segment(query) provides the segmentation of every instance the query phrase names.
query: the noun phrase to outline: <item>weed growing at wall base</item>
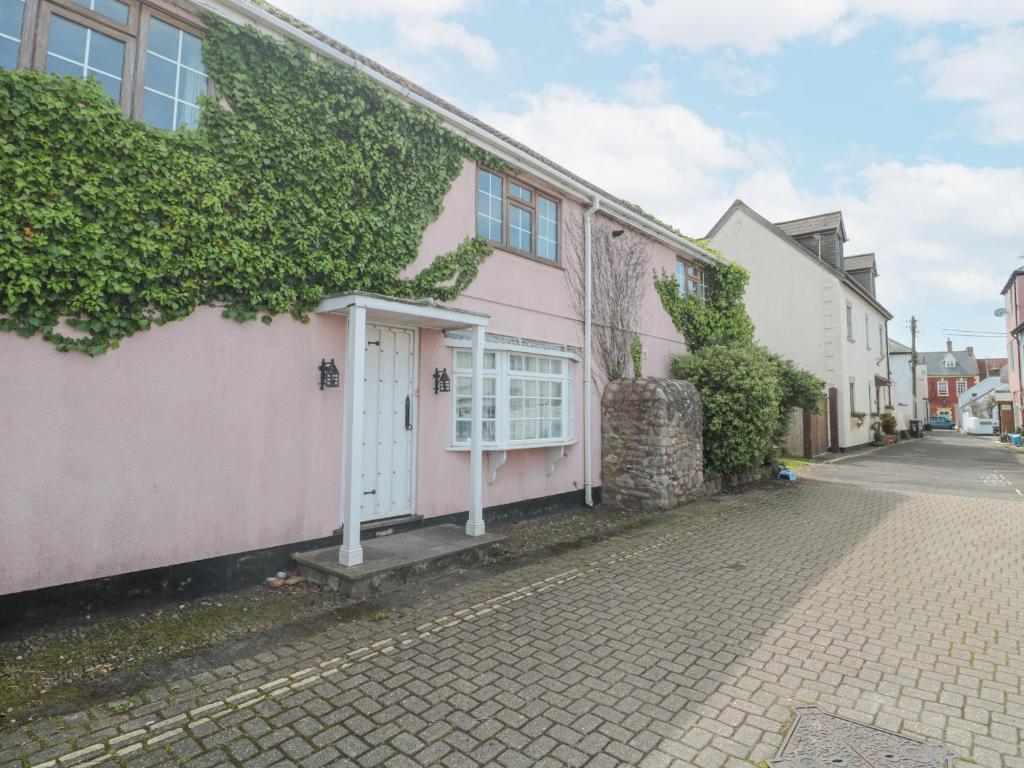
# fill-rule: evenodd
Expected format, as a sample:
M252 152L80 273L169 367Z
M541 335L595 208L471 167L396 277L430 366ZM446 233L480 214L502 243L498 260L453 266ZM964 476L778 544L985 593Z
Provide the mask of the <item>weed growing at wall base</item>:
M211 16L204 42L204 63L216 85L218 102L205 101L198 130L160 131L126 118L98 84L31 71L0 71L0 213L0 329L30 336L40 332L59 349L101 354L136 332L189 315L199 305L223 306L225 315L241 321L287 313L302 320L323 296L358 290L397 296L451 300L469 285L492 248L482 239L469 238L410 280L400 274L416 258L426 226L441 214L444 197L467 158L485 160L492 168L504 166L444 127L434 115L397 99L353 69L310 57L306 50Z

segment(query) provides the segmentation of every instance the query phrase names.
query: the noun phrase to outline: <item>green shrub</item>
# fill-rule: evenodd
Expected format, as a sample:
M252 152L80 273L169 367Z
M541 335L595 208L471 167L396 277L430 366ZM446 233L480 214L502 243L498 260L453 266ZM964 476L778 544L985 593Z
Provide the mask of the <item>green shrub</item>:
M775 354L769 354L780 388L780 395L778 420L772 442L778 446L784 441L788 432L793 409L800 408L812 413L818 413L821 399L824 394L824 382L809 372L798 367L793 361Z
M778 428L783 393L777 365L766 349L751 344L708 345L691 353L675 357L672 362L672 376L691 382L697 390L702 400L705 471L709 476L738 473L761 466L772 453Z

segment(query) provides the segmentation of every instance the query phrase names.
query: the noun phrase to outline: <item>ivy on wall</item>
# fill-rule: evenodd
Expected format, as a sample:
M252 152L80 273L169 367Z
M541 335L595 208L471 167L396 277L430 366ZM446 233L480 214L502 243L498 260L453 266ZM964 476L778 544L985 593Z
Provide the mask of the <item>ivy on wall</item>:
M753 341L754 327L746 312L743 301L749 275L743 267L727 261L704 243L698 243L706 250L718 256L719 260L704 267L706 294L706 300L702 301L694 295L681 296L677 277L664 273L655 279L655 286L663 306L670 316L675 326L683 335L689 350L694 351L702 347L714 344L728 344Z
M705 473L711 476L732 475L755 469L771 458L773 451L785 441L789 429L791 414L796 407L816 413L824 382L786 359L755 343L753 325L743 304L749 275L745 269L726 260L705 241L693 241L720 259L705 268L706 302L692 295L681 296L677 277L663 274L654 281L663 306L686 341L688 353L674 357L671 366L673 377L689 380L700 393L703 410L703 436Z
M204 63L215 83L220 104L206 101L198 129L165 132L126 118L96 83L30 71L0 71L0 229L0 329L28 336L40 333L59 348L99 355L139 330L187 316L201 305L222 306L225 315L240 321L286 313L301 319L326 295L366 290L393 296L451 300L468 286L492 248L480 238L468 238L409 280L400 275L418 254L424 230L442 211L444 197L468 157L500 168L504 165L445 128L433 114L399 100L353 69L313 58L306 50L211 16L204 42ZM62 320L75 334L61 333Z

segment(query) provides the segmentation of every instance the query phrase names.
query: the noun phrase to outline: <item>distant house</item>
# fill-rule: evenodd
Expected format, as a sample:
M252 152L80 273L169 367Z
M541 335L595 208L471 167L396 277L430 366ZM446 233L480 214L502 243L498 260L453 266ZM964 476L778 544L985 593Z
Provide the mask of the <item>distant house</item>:
M968 347L964 350L954 350L951 340L947 339L947 347L945 351L920 353L927 368L928 378L929 416L944 415L957 422L959 413L958 398L979 381L978 363L974 355L973 347Z
M912 365L912 348L890 338L888 344L892 385L891 390L892 401L899 429L908 429L910 420L925 420L928 415L928 384L927 367L922 361L922 357L918 354L918 362L915 371ZM916 379L916 400L914 392L914 379Z
M958 399L958 408L960 420L958 425L962 430L975 434L991 434L994 425L986 423L992 419L999 428L1000 432L1004 431L1001 416L1004 404L1009 404L1009 385L996 375L983 378L974 386L963 393Z
M757 341L825 380L828 391L828 447L838 451L870 441L870 416L890 404L887 322L893 317L875 296L877 271L874 253L845 257L846 231L842 213L838 211L774 224L737 199L707 234L712 246L750 271L750 282L745 304L755 326Z

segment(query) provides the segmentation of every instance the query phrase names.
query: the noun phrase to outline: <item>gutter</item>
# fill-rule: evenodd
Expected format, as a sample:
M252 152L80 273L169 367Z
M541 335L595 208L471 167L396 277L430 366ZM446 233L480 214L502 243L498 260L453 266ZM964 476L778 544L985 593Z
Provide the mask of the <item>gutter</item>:
M269 12L244 0L193 0L194 5L207 11L234 21L225 9L279 36L298 43L322 56L357 70L382 87L419 106L440 116L449 126L502 159L522 167L539 179L554 187L570 191L578 203L590 203L599 198L601 193L575 180L562 171L532 156L505 140L414 91ZM658 224L615 201L605 201L600 206L601 210L674 250L682 251L705 264L717 261L713 255L667 228Z
M584 454L584 502L586 506L593 507L592 484L592 426L591 420L592 406L592 222L594 214L601 209L602 202L599 197L595 197L591 206L584 211L585 299L584 326L583 430Z

